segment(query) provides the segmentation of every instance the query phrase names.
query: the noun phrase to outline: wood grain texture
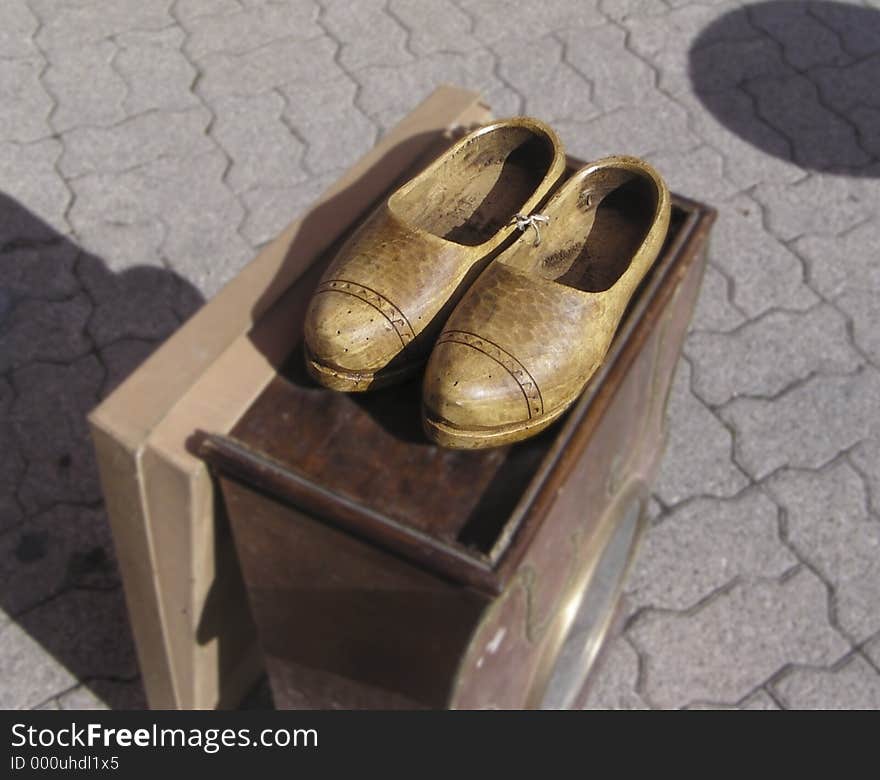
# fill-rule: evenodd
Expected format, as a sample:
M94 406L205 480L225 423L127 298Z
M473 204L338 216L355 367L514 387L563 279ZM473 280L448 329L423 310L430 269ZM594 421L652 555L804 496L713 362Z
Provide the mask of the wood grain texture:
M403 380L419 370L452 308L491 259L516 237L515 215L522 211L529 213L540 206L564 172L565 163L561 145L553 130L537 120L522 117L487 125L459 140L421 172L397 189L361 226L339 252L322 277L305 318L305 363L314 379L327 387L348 392L375 389Z
M431 355L424 377L424 422L427 435L441 446L468 449L492 447L525 439L546 428L574 402L604 358L631 297L663 248L670 219L670 196L661 176L649 165L633 157L612 157L586 165L566 182L544 207L540 243L528 231L486 268L449 317Z

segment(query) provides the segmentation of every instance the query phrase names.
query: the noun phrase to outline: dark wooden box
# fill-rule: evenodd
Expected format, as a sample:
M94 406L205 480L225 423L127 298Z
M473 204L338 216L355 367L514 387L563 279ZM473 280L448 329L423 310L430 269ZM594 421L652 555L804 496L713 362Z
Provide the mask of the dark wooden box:
M539 437L510 447L476 452L447 451L429 444L421 431L419 413L420 380L369 394L346 395L319 388L304 375L300 328L290 333L291 357L227 437L207 434L199 448L219 478L276 704L280 708L475 708L570 707L578 704L609 625L644 522L644 509L663 449L669 389L700 286L713 209L675 195L672 224L665 249L633 301L604 364L569 414ZM330 251L297 281L293 304L303 311Z

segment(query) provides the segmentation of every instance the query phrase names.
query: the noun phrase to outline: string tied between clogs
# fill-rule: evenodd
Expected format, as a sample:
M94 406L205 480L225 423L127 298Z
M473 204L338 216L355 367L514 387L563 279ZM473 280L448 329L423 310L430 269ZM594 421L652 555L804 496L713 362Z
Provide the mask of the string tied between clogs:
M517 229L521 232L525 232L529 227L533 228L535 232L535 237L534 246L538 246L541 242L541 238L539 226L540 223L549 223L549 217L542 214L533 214L529 215L515 214L512 220L515 224Z

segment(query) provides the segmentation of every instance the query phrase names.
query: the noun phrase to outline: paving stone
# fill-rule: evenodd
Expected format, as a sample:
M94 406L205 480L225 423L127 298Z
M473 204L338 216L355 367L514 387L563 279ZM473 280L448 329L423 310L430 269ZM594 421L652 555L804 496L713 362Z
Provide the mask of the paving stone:
M250 8L236 10L229 13L217 13L205 14L187 25L190 32L185 47L188 54L197 62L210 53L243 54L282 39L304 40L323 36L323 31L316 22L317 6L311 2L292 2L283 4L265 4Z
M114 61L115 68L124 78L129 89L123 103L124 110L130 116L153 109L176 111L196 106L201 103L191 89L198 73L180 49L186 36L178 27L154 32L137 31L119 35L115 38L119 51Z
M134 371L156 348L160 342L148 340L124 338L109 345L99 352L101 360L108 374L102 387L102 397L106 397Z
M335 171L319 176L313 177L299 185L277 188L260 187L243 194L242 199L248 210L245 221L242 226L241 231L255 249L272 240L294 219L302 215L328 187L340 177L342 171Z
M638 658L634 650L623 637L617 637L604 649L600 665L596 668L583 709L588 710L626 710L647 709L647 706L641 699L636 691L638 676Z
M122 269L115 273L102 261L88 254L82 258L79 265L80 278L94 301L94 311L88 323L87 331L93 343L99 348L127 339L155 341L165 338L178 328L179 320L174 302L177 291L177 280L172 272L164 268L145 265Z
M13 387L7 379L3 377L0 377L0 413L2 413L4 419L7 419L8 412L14 400L15 394Z
M36 298L48 301L57 301L72 298L80 289L80 284L74 272L74 267L78 252L75 246L65 241L60 241L53 244L47 244L31 247L26 246L10 248L0 252L0 287L6 291L12 301L22 298ZM10 306L7 316L13 312Z
M53 708L60 710L64 709L84 711L98 711L111 709L87 684L82 684L69 691L62 694L52 700Z
M146 212L147 204L124 193L118 198L111 200L105 196L120 174L107 173L85 176L70 183L76 197L68 216L85 253L79 263L80 269L88 269L97 263L107 273L121 273L134 266L160 267L164 264L163 245L171 228L164 223L162 214ZM143 176L133 172L131 178L141 180Z
M100 501L101 494L94 454L86 423L86 414L96 405L104 371L92 354L65 365L37 363L15 371L13 375L18 395L10 410L10 420L19 452L27 461L18 486L17 496L22 508L30 514L49 508L60 502L94 503Z
M748 484L748 479L731 460L732 442L730 433L714 415L690 391L690 365L685 361L680 361L670 396L668 414L668 440L655 491L658 497L667 505L674 505L691 496L702 495L732 496Z
M20 453L5 408L0 423L0 449L3 453L3 457L0 461L0 534L19 525L24 519L22 508L16 497L17 490L26 467L25 462ZM0 380L0 392L11 399L11 388L5 380Z
M859 655L855 655L836 671L816 669L793 669L773 686L776 693L789 709L814 710L880 710L880 674Z
M667 0L664 7L659 5L653 0L602 0L599 5L603 15L609 19L620 21L636 16L659 16L666 12L673 4Z
M29 8L26 0L6 0L0 7L0 50L5 58L29 57L39 53L33 41L33 35L38 26L38 21Z
M773 236L764 231L760 206L747 195L739 195L723 204L719 210L719 217L714 228L709 248L710 260L721 268L734 281L733 300L749 317L755 317L774 308L805 310L820 300L804 281L804 269L798 257Z
M157 196L154 205L169 230L162 249L172 267L208 297L216 293L252 256L251 249L238 232L237 227L242 222L243 210L241 205L222 184L226 163L220 155L212 153L191 158L180 164L162 160L157 162L148 175L148 181L161 183L151 195Z
M4 109L0 117L0 139L25 143L47 137L53 132L47 120L54 103L40 81L40 76L47 63L39 56L32 56L25 59L10 59L0 58L0 98Z
M746 710L777 710L781 709L769 694L762 690L757 693L747 698L739 707L739 709Z
M839 296L835 301L836 306L847 314L853 321L853 338L858 347L872 359L875 365L880 365L880 333L876 327L876 323L880 320L880 299L874 291L869 288L864 287L859 289L853 289Z
M852 111L849 117L854 124L859 135L862 147L875 158L880 158L880 109L864 106L860 106Z
M691 332L700 331L725 332L732 330L745 322L745 316L730 302L730 280L710 262L706 268L702 282L699 296L692 320L691 327Z
M200 61L202 75L196 86L196 91L209 102L224 96L236 95L241 96L259 94L295 81L301 81L314 84L340 76L341 72L334 59L336 44L326 37L306 40L282 39L240 55L217 53L205 55Z
M356 3L351 3L346 0L324 0L320 23L341 46L338 59L348 70L357 70L370 66L380 66L391 67L404 65L413 61L413 55L406 50L407 31L396 18L385 12L385 0L360 0ZM369 29L369 36L363 33Z
M31 241L48 241L70 231L64 216L70 199L70 192L55 168L55 164L61 152L61 144L55 139L47 139L33 144L0 143L0 181L4 182L0 196L0 246L12 241L19 244Z
M657 612L644 614L627 632L645 658L643 694L654 704L664 708L678 708L693 701L736 702L787 664L827 665L842 657L849 649L848 643L827 623L827 596L824 585L808 569L803 569L783 582L758 582L739 585L716 598L693 615Z
M829 236L807 235L797 240L793 246L808 263L810 284L827 299L834 299L858 289L867 288L876 295L880 290L880 261L873 250L880 245L880 221L872 219L856 227L842 236Z
M766 37L749 40L717 41L708 45L691 49L689 53L689 77L697 93L703 97L754 81L761 81L769 77L788 77L793 73L781 56L778 45Z
M749 12L749 19L753 25L766 32L783 47L786 61L799 70L804 70L818 65L842 65L849 62L850 58L841 48L838 36L827 26L812 15L812 9L809 5L796 3L784 4L756 4Z
M809 77L816 85L824 102L841 114L851 119L855 110L866 104L877 109L880 105L872 87L880 70L880 55L874 55L846 67L830 67L816 68L810 71Z
M69 216L79 235L90 236L86 246L93 248L96 239L108 234L121 244L130 239L134 244L124 257L116 258L107 253L101 255L110 268L142 264L150 267L166 262L192 283L204 294L211 295L236 272L251 255L251 249L236 230L243 217L242 206L223 182L228 159L218 150L179 160L159 158L135 170L119 174L98 174L81 177L75 183L77 198ZM121 233L113 228L121 223Z
M762 689L756 693L751 695L745 699L739 704L731 704L700 702L688 704L684 709L691 710L777 710L781 709L767 692Z
M173 300L173 307L181 324L183 324L204 305L205 299L201 292L196 289L191 283L178 274L172 276L176 282L176 291Z
M96 677L111 678L134 678L137 674L137 663L121 589L111 590L71 590L28 612L18 618L19 625L71 672L77 679L55 690L69 689L78 680Z
M625 47L626 31L614 25L607 24L584 30L564 30L557 34L565 44L564 59L591 82L593 101L603 109L608 110L638 105L653 92L655 75L652 68Z
M12 374L16 397L12 404L9 415L22 454L28 461L51 460L59 462L89 439L85 416L96 403L103 376L103 370L94 355L87 355L67 365L36 363L17 370Z
M0 709L25 709L36 706L55 695L77 684L76 678L35 640L24 627L10 621L4 625L0 622L0 673L4 682L0 689Z
M178 0L173 6L173 14L175 18L184 22L215 14L225 14L232 13L242 10L242 5L236 0Z
M747 323L732 333L691 333L686 343L685 350L693 365L693 388L696 395L709 404L720 405L739 395L773 396L792 384L814 373L851 373L864 362L850 344L845 319L831 305L822 303L804 313L773 312Z
M766 481L766 488L786 510L789 540L802 558L810 562L835 589L834 612L839 626L858 642L867 639L880 629L880 615L876 609L880 592L880 525L868 513L868 499L862 479L847 462L840 462L818 473L803 471L784 470Z
M694 4L662 14L630 14L621 21L629 32L628 46L632 51L653 64L659 75L659 87L676 94L689 91L691 87L691 79L689 75L691 50L732 42L751 47L758 36L743 15L725 17L725 25L712 25L713 21L718 17L718 11L702 4ZM725 52L717 57L717 63L722 68L727 64L737 65L740 58L732 63L726 62L729 58ZM776 67L785 67L780 58Z
M525 97L524 110L528 113L552 123L562 118L583 121L599 114L599 108L591 98L591 84L578 72L562 60L563 44L553 37L530 40L511 36L493 43L493 50L499 57L498 71L507 83Z
M303 165L311 175L319 175L351 165L374 146L377 139L377 127L354 103L358 85L346 76L324 83L319 93L308 84L296 83L285 86L280 91L287 99L283 114L286 123L307 143L302 160Z
M258 186L285 186L305 180L307 176L301 165L303 145L283 122L281 116L286 102L282 95L272 92L252 97L233 97L215 101L214 105L217 120L212 129L212 134L233 160L225 178L235 192L243 192Z
M865 439L849 452L850 460L864 478L869 492L869 505L877 518L880 518L880 437L874 436Z
M60 502L87 505L95 505L103 499L91 440L84 436L79 439L75 445L42 458L30 460L20 483L18 493L19 501L28 515L47 510Z
M111 534L103 511L72 506L58 506L29 519L26 523L0 536L0 583L2 587L2 608L13 617L49 599L63 590L78 586L101 588L119 587L119 580L113 555Z
M440 0L426 4L418 0L391 0L387 6L387 11L407 30L409 50L418 57L441 52L451 52L464 53L481 47L482 43L470 33L474 21L450 0Z
M851 318L853 322L853 337L857 345L876 363L880 364L880 335L876 326L880 312L880 260L875 249L880 243L880 222L872 219L839 238L815 236L805 236L794 245L808 265L808 277L812 286Z
M834 171L861 166L873 161L859 145L854 128L837 114L829 110L821 103L816 86L806 76L794 75L786 77L760 79L748 83L745 88L755 97L760 115L770 124L786 136L792 143L795 161L807 168Z
M93 680L64 693L57 697L58 710L144 710L148 707L142 684L139 680L131 682L122 682L107 680Z
M591 159L614 154L620 154L623 149L629 154L644 157L661 152L674 152L691 150L698 144L698 140L689 129L687 115L683 108L671 99L659 93L652 96L639 106L625 108L605 113L590 121L583 122L571 120L558 122L559 127L566 131L566 137L580 137L579 148L585 149L585 156ZM646 116L652 117L650 122L645 121Z
M787 138L757 117L753 99L737 86L700 98L692 93L677 93L675 99L688 113L692 131L721 154L724 160L724 174L728 180L743 190L762 182L777 184L793 182L803 178L803 170L791 161L791 149ZM748 128L748 140L731 128Z
M75 177L89 173L123 171L146 163L159 157L186 157L215 148L205 132L211 120L211 114L204 108L193 108L185 111L149 111L107 128L91 127L78 128L64 134L64 151L59 161L59 168L65 177Z
M872 660L876 668L880 668L880 636L865 645L864 650L865 654Z
M798 560L784 546L778 537L778 507L755 487L732 499L696 499L672 511L647 533L627 588L627 597L640 606L683 611L691 608L714 592L738 578L778 577L798 564Z
M63 301L46 301L33 298L23 300L17 304L6 322L6 326L0 334L0 372L39 361L66 362L87 354L93 348L84 328L92 311L91 302L85 294L81 293Z
M595 4L566 2L566 0L546 0L540 3L527 3L518 5L515 10L504 0L462 0L458 5L471 16L474 22L474 35L483 42L490 43L511 35L522 35L524 31L536 38L552 32L575 29L584 29L606 22Z
M481 92L490 100L490 91L500 85L493 72L495 61L492 54L482 49L464 55L449 53L442 53L424 57L407 66L393 68L381 67L367 67L358 73L358 81L362 88L359 97L359 105L383 128L390 127L411 110L412 106L441 83L452 83ZM502 110L492 101L493 108L497 111Z
M872 368L865 368L851 376L815 376L774 400L737 398L721 409L720 414L737 432L735 447L737 461L756 479L761 479L780 466L786 465L797 468L818 468L839 453L867 437L880 435L880 422L876 414L880 398L880 372Z
M715 204L734 195L738 188L724 176L724 157L709 145L704 144L685 151L662 151L648 154L646 158L661 174L672 192L686 193L688 197L701 200L710 204Z
M855 57L863 57L877 52L880 48L876 34L876 21L873 25L864 23L871 17L871 11L860 13L854 13L851 5L840 3L815 3L810 8L810 14L838 33L841 39L846 52ZM863 3L870 8L872 2ZM875 9L878 3L873 2Z
M481 94L486 105L491 107L494 115L498 117L507 117L523 115L525 111L525 100L524 96L508 84L498 79L482 88ZM559 134L563 130L557 121L555 128Z
M843 177L814 174L793 185L763 184L756 187L753 194L755 199L765 206L768 225L775 235L786 242L806 233L836 235L854 227L876 213L876 204L869 199L861 198Z
M88 45L67 49L53 50L48 68L43 75L43 80L57 104L50 121L56 131L61 132L80 126L107 126L123 120L126 115L123 105L128 89L123 77L113 68L113 61L119 50L112 41L102 40Z
M167 10L173 0L156 0L146 3L136 0L115 0L109 3L101 3L98 8L93 1L60 3L56 0L28 0L31 9L44 23L36 36L42 48L53 52L87 47L116 34L132 30L159 30L171 24L173 20Z

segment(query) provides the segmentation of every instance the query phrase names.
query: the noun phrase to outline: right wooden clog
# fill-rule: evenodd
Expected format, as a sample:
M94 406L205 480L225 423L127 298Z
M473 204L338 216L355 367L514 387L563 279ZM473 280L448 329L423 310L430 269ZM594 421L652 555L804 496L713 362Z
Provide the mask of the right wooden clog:
M543 208L539 245L531 229L487 267L451 314L438 339L427 366L423 386L423 424L428 437L440 445L455 448L484 448L515 442L539 432L559 417L577 398L603 360L632 295L662 249L670 218L670 196L663 179L651 166L638 158L618 156L595 161L574 174Z

